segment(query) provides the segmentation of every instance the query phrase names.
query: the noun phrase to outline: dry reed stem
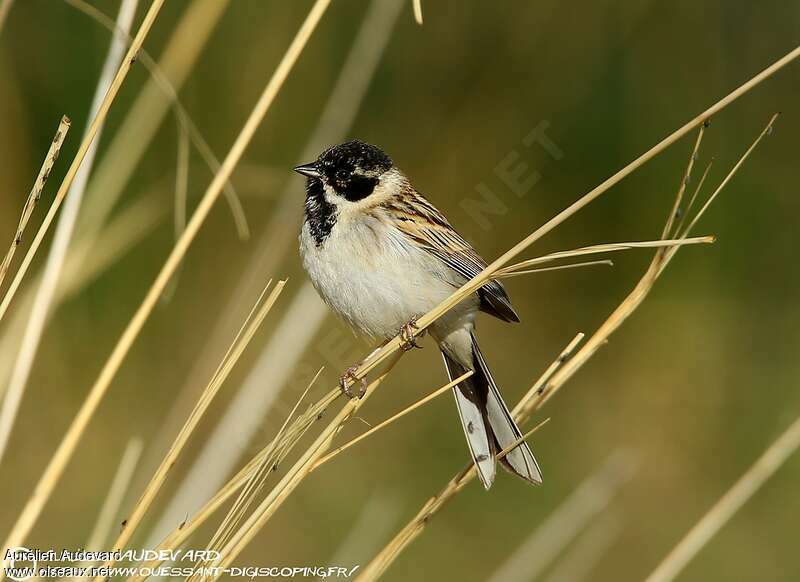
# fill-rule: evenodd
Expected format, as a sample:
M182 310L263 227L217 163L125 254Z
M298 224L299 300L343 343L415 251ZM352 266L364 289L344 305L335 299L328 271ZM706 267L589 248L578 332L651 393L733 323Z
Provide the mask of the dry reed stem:
M120 338L78 413L45 470L6 541L5 547L17 547L23 542L39 515L73 453L82 435L130 348L156 304L161 293L182 260L217 198L265 115L331 0L317 0L267 85L222 165L209 186L188 224L186 229L174 247L156 279ZM145 32L149 30L158 8L162 5L163 0L155 0L120 69L126 72L130 65L132 55L140 46ZM108 95L113 98L119 86L116 78ZM107 98L107 103L100 111L107 112L111 99Z
M800 448L800 418L797 418L777 440L773 442L759 458L718 501L672 550L651 574L647 577L646 582L669 582L675 579L685 567L710 540L787 460L793 454Z
M279 297L285 285L285 281L279 281L265 301L262 300L271 282L266 286L230 347L212 378L207 385L193 410L158 468L151 478L140 499L130 514L112 548L122 550L134 533L165 481L168 473L175 464L190 437L237 362ZM114 560L110 560L104 565L109 567L114 564Z
M385 371L368 386L363 397L348 400L343 407L292 467L267 495L245 522L231 537L230 541L222 548L219 562L212 565L227 568L254 537L305 477L309 474L317 460L328 450L333 439L345 424L363 405L387 376L402 355L399 351L389 362Z
M368 430L333 450L318 460L311 468L310 472L315 470L320 466L347 449L381 429L398 420L402 417L446 392L462 381L474 374L473 369L462 375L415 402L409 406L374 426Z
M743 84L667 137L587 193L534 231L490 264L480 273L463 285L449 297L416 321L418 329L422 332L439 317L492 278L497 271L539 239L579 211L637 169L694 129L791 62L800 56L800 45L786 55ZM362 378L397 350L400 346L401 338L395 337L379 350L366 359L353 374L354 378Z
M412 0L413 4L413 9L415 21L420 25L423 25L422 0Z
M525 395L533 397L519 401L513 412L514 417L520 424L528 419L532 413L541 408L574 373L603 345L607 342L609 337L639 306L680 246L659 247L646 272L631 292L592 336L571 358L558 367L549 379L536 382L541 386ZM443 490L429 500L416 515L372 560L356 579L361 582L375 580L380 577L402 551L421 533L429 521L447 501L460 491L465 485L475 477L474 465L469 465L451 480ZM714 199L724 185L728 183L766 133L770 131L777 115L772 117L767 125L725 178L709 200ZM696 218L684 232L684 238L695 223ZM697 214L702 215L708 203ZM696 149L689 163L693 164ZM672 213L667 220L667 224L671 223ZM677 197L682 194L680 188Z
M582 342L585 337L585 333L579 332L562 351L559 355L532 386L529 390L520 400L518 404L512 412L515 417L521 412L523 403L529 401L537 395L541 393L545 384L561 366L567 359L571 357L578 345Z
M88 151L100 127L104 122L111 106L134 61L136 56L160 11L165 0L153 0L153 1L114 78L105 97L99 107L96 115L93 119L64 178L52 204L39 229L17 273L0 306L0 320L4 316L14 295L29 267L39 247L74 180L82 162ZM0 572L0 581L4 578Z
M0 463L4 455L35 359L48 316L52 309L62 271L89 176L103 129L102 123L97 129L94 139L87 150L79 169L67 193L65 201L55 232L22 338L0 415ZM119 37L113 35L98 81L88 114L89 120L95 117L117 71L125 48ZM118 26L123 31L129 31L139 0L122 0L118 16Z
M0 286L1 286L17 248L21 244L23 235L33 211L41 196L47 180L58 157L62 146L70 127L70 119L63 115L50 145L40 170L23 208L18 226L13 240L0 266Z
M495 279L509 278L523 275L534 274L553 271L594 266L614 266L614 262L609 259L604 259L600 260L596 260L565 264L549 267L544 267L536 269L532 269L509 272L497 275Z
M523 261L496 271L495 276L508 276L522 269L556 260L581 256L614 252L639 248L662 248L696 244L709 244L714 242L715 238L711 236L677 239L670 239L654 241L628 242L599 244L566 251L560 251Z
M686 217L690 214L699 193L701 191L710 170L713 164L713 158L707 164L699 182L698 182L686 208L682 213L679 222L675 227L674 232L678 233L683 232L683 227Z
M672 227L679 211L681 203L683 199L683 195L690 179L695 162L698 158L698 153L705 131L709 124L708 120L701 125L691 154L677 192L672 209L670 213L661 235L661 239L666 239L672 231Z
M182 129L181 123L177 121L177 144L175 178L175 186L173 200L173 221L174 239L176 242L185 228L187 219L190 162L191 149L188 133ZM166 303L171 301L177 289L182 268L179 268L162 294L162 301Z
M548 417L541 421L532 428L524 433L524 434L509 445L496 454L496 458L499 460L506 456L524 442L531 436L538 431L552 420Z

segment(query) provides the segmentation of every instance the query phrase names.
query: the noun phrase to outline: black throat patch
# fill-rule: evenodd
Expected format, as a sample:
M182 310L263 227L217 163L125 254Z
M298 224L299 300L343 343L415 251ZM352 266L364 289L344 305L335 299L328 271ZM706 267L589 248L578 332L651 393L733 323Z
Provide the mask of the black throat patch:
M317 247L320 247L326 238L330 235L331 231L337 220L337 212L335 206L327 201L324 194L322 182L318 179L308 179L306 187L305 216L305 221L309 227L309 231Z

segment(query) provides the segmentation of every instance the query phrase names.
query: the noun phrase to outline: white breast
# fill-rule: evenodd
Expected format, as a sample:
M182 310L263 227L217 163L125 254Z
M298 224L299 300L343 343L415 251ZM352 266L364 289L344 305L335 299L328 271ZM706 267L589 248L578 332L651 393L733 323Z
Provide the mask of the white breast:
M411 245L405 237L382 220L364 212L356 216L341 216L321 246L316 245L305 223L300 236L300 246L304 265L314 285L324 301L354 327L372 336L383 338L394 336L400 327L411 319L427 312L451 294L464 280L428 253ZM467 318L470 326L477 306L476 298L459 307L438 325L464 325L463 318Z

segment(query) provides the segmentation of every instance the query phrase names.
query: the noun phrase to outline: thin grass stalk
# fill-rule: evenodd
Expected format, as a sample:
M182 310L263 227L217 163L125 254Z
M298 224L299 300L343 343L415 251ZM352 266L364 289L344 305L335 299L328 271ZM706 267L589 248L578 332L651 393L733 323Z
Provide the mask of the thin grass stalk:
M30 218L41 197L44 188L54 165L60 155L60 151L70 127L70 119L63 115L50 145L38 175L23 207L19 223L13 240L0 266L0 288L16 251L20 244Z
M96 128L94 139L90 144L66 196L66 201L58 222L38 289L32 307L0 414L0 464L3 458L34 362L48 316L53 307L57 286L66 257L89 175L91 171L103 127L102 121ZM114 36L111 41L90 108L88 118L93 119L97 114L123 57L125 46L120 37ZM139 0L123 0L119 11L117 23L120 30L129 32Z
M181 123L177 122L177 145L175 179L175 188L173 200L173 223L174 239L176 242L186 227L187 215L190 161L191 148L188 133L182 129ZM177 289L182 267L180 267L162 294L162 302L166 303L171 301Z
M155 21L163 5L164 0L153 0L137 33L123 59L95 116L92 121L65 176L52 204L39 229L17 273L0 306L0 320L4 316L13 297L32 261L71 186L84 159L99 129L105 121L111 106L134 61L136 56ZM0 581L3 576L0 572Z
M689 158L686 169L682 177L674 202L671 212L662 232L661 239L665 239L669 237L675 220L677 217L683 198L684 193L691 177L695 162L698 158L698 153L705 131L709 124L707 120L700 127L692 153Z
M317 0L267 85L222 165L220 172L216 174L199 204L181 237L174 247L156 279L120 338L92 388L36 486L5 543L5 547L17 547L22 543L32 528L76 448L81 437L131 346L154 308L161 293L183 258L253 136L331 0ZM138 49L155 16L154 9L162 6L163 0L155 0L130 50ZM123 62L123 70L130 66L130 53ZM119 83L114 83L111 88L118 87Z
M530 269L503 273L496 276L495 279L509 278L523 275L534 274L553 271L596 266L614 266L613 260L608 259L603 259L599 260L596 260L571 263L549 267L543 267L535 269Z
M269 285L264 290L254 306L253 310L226 354L217 371L207 385L196 405L158 468L151 478L140 499L128 517L123 528L111 548L122 550L131 538L166 480L168 473L175 464L190 437L237 362L279 297L285 285L285 281L279 281L265 301L261 301ZM114 562L113 558L104 565L110 567Z
M537 432L552 420L548 416L533 427L527 431L514 441L496 454L496 459L500 460L504 458L521 444L529 439L533 434Z
M686 535L672 550L651 574L646 578L646 582L669 582L675 579L688 564L731 519L738 511L775 473L800 447L800 418L797 418L777 440L773 442L759 458Z
M533 398L521 400L511 414L520 424L528 419L531 414L543 406L558 390L599 348L607 342L608 338L638 307L652 288L655 282L681 246L661 247L656 252L644 275L630 293L585 344L569 360L558 366L549 379L537 381L538 389L527 392ZM424 529L432 517L475 476L475 468L471 463L452 479L443 490L429 500L416 515L373 559L359 574L357 581L364 582L378 579L400 554ZM769 131L777 117L773 116L765 128L723 181L726 185L765 134Z
M353 417L388 375L403 353L398 351L389 362L386 371L369 385L363 397L350 399L286 474L267 495L262 502L222 549L219 563L212 564L224 569L230 566L239 554L261 529L268 520L309 473L316 462L329 448L333 439L349 419Z
M596 254L601 254L641 248L664 248L695 244L707 244L715 242L715 236L703 236L701 237L633 242L609 243L577 248L572 250L554 252L538 257L520 262L498 270L495 275L500 277L515 274L517 271L541 264L563 259Z
M552 362L545 371L522 398L519 402L526 402L542 392L543 388L546 383L561 366L566 361L572 356L575 350L585 337L585 333L579 332L562 351L559 355L557 359Z
M675 227L674 232L678 233L682 232L686 217L690 214L699 193L701 191L710 170L713 164L713 158L706 166L704 171L692 195L686 208L682 213L680 220Z
M423 25L423 21L422 2L421 0L412 0L414 17L418 25Z

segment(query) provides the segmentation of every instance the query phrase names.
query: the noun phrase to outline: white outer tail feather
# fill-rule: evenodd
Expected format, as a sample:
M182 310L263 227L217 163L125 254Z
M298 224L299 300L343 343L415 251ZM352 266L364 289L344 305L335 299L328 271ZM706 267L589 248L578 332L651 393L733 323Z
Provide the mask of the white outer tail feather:
M497 446L502 450L521 440L522 434L505 403L481 353L474 335L470 333L472 353L472 368L476 373L462 384L486 384L487 399L485 412L466 395L467 387L463 390L458 386L454 387L453 391L466 438L479 478L486 489L490 488L496 475L496 462ZM542 484L542 473L528 444L523 441L506 455L503 463L506 468L529 482L536 484ZM448 375L451 380L462 374L467 370L458 362L442 351Z
M459 414L467 440L471 455L476 466L478 475L484 487L488 490L493 483L496 473L496 462L493 441L486 428L483 415L479 408L464 395L458 388L454 386L453 390ZM448 365L448 373L451 380L461 374L453 375Z

